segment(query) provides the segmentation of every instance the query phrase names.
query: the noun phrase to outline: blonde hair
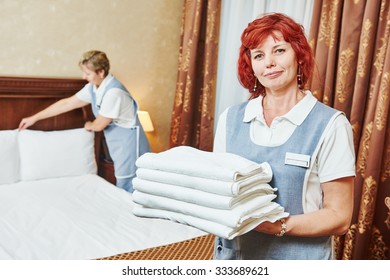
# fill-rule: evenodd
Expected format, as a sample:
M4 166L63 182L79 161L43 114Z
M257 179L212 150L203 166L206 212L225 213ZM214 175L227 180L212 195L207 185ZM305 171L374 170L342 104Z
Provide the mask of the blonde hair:
M91 50L84 53L83 54L79 62L79 66L84 65L96 73L100 70L104 70L105 71L104 76L107 76L109 72L110 68L110 64L108 59L105 53L97 50Z

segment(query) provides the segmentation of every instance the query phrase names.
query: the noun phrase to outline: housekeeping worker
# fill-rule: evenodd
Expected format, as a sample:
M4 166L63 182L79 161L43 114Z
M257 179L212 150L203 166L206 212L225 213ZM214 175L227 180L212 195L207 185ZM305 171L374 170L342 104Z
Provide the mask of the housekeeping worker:
M311 259L313 260L334 259L332 239L334 235L342 235L349 231L353 212L355 161L352 127L344 113L319 102L309 90L305 88L313 73L315 65L314 57L301 25L286 15L278 13L268 13L249 23L242 34L238 62L238 79L251 95L248 101L231 106L220 116L214 141L214 152L230 152L259 163L268 161L274 174L270 185L277 189L275 201L289 213L289 217L273 222L267 221L260 224L253 230L232 240L216 237L214 259L301 260Z
M60 100L41 111L29 117L22 119L19 125L19 129L26 129L38 121L44 119L51 117L91 104L93 112L96 118L92 121L87 121L84 126L86 130L96 132L103 130L107 145L110 155L113 161L117 186L129 192L133 192L132 180L135 176L136 172L136 168L135 163L136 159L144 153L150 151L150 147L146 136L137 116L138 105L127 89L109 72L110 68L109 60L104 52L93 50L84 53L80 60L79 65L83 73L83 78L89 82L81 90L74 95Z

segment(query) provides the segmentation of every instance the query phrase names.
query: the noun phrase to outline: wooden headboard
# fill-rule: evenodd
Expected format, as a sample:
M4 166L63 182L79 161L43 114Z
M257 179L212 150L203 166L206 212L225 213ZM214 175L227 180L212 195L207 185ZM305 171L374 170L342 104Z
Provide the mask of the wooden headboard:
M71 96L81 89L87 82L81 79L61 78L42 78L20 77L8 77L0 76L0 130L10 130L17 129L22 118L32 115L52 104L60 99ZM94 118L90 105L58 116L39 121L28 129L49 131L52 130L62 130L76 128L82 128L87 120L91 120ZM101 133L97 133L95 139L96 155L98 160L100 155L102 137Z
M85 85L86 81L79 79L32 78L16 77L0 77L0 129L16 129L23 117L29 116L43 109L58 100L73 95ZM45 130L60 130L74 128L83 127L85 121L94 117L89 106L82 109L76 110L51 118L37 122L34 126L28 129Z

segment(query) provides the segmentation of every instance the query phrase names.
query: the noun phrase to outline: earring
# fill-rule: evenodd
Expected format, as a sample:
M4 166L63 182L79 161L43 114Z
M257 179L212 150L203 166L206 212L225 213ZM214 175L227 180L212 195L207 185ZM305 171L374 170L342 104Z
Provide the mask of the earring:
M255 78L255 83L253 89L253 91L254 93L257 89L257 78Z
M299 65L298 68L297 81L299 88L302 88L302 83L303 85L302 78L301 69Z

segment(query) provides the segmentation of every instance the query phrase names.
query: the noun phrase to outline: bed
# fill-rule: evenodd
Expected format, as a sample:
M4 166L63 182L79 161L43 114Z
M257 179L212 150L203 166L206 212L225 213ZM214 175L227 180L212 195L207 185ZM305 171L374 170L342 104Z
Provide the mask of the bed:
M166 220L138 218L131 213L134 206L131 194L119 189L99 175L102 150L102 134L86 132L82 127L85 121L92 118L91 109L87 107L39 122L27 130L19 132L16 129L22 117L30 115L60 99L72 95L86 83L81 79L68 79L8 77L0 77L0 157L0 259L56 259L67 260L98 259L102 260L147 259L211 259L214 236L194 228Z

